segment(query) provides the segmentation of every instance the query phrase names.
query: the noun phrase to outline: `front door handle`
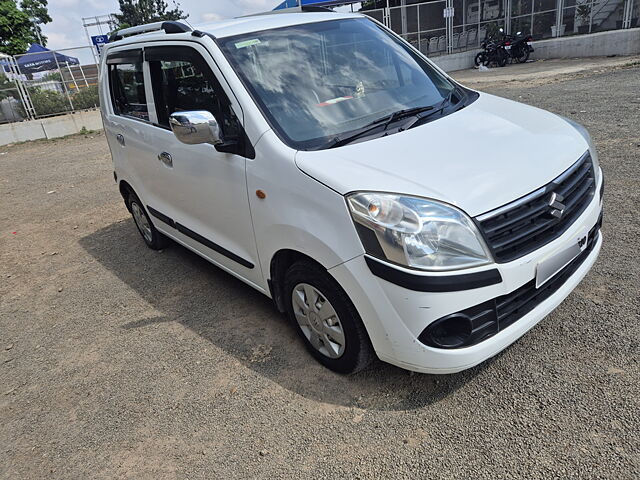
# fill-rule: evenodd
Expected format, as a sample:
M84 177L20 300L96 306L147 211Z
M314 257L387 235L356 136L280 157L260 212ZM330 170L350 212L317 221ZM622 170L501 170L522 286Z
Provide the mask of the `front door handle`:
M125 146L125 140L123 135L122 134L118 134L117 133L116 138L118 142L121 146Z
M164 164L169 167L173 167L172 159L172 155L167 152L163 152L158 155L158 160L162 162Z

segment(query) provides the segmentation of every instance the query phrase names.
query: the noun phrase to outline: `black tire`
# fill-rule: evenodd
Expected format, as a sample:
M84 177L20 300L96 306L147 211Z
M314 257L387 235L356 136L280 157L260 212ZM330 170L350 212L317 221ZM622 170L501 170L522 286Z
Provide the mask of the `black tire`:
M309 261L300 261L295 263L287 270L284 282L284 297L287 316L302 339L311 355L322 364L333 371L344 374L352 374L360 371L367 367L375 357L375 354L368 335L359 315L350 299L337 282L321 266ZM307 336L298 322L294 309L300 308L294 305L293 296L294 290L304 284L315 288L321 295L315 300L324 306L323 300L329 302L329 307L333 307L337 317L337 322L344 335L344 350L338 358L331 358L316 348ZM318 323L324 323L321 319Z
M144 206L135 193L129 192L127 199L127 205L134 219L134 222L141 236L148 247L154 250L160 250L165 248L169 243L169 239L155 228ZM142 218L146 219L147 224L144 224L144 220L140 220ZM148 225L148 229L144 228Z
M489 62L489 58L487 54L485 52L481 52L476 55L474 59L474 63L476 67L482 64L483 65L487 66Z
M507 64L509 57L506 51L500 50L497 53L497 57L496 62L499 67L503 67Z
M516 61L519 63L525 63L528 59L530 55L530 51L528 45L522 45L518 50L516 53Z

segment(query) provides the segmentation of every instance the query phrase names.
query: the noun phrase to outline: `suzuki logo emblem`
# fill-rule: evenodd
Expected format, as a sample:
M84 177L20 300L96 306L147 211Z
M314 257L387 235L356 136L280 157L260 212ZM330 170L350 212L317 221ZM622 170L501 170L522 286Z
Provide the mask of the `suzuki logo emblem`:
M549 213L551 216L559 220L564 215L565 205L561 202L565 199L563 196L553 191L550 196L548 202L547 202L550 208Z

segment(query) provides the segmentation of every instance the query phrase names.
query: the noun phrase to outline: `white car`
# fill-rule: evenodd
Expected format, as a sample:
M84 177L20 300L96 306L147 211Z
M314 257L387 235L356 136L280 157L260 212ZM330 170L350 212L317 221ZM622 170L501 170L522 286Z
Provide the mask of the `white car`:
M202 25L196 30L177 22L164 22L117 31L102 53L100 92L103 118L119 189L147 246L158 250L171 238L273 299L278 309L286 314L313 356L331 370L350 374L363 368L375 357L408 370L433 373L452 373L474 366L510 345L557 307L593 266L600 250L603 176L589 135L581 126L552 113L469 89L454 81L405 41L374 20L358 14L304 12L261 15Z

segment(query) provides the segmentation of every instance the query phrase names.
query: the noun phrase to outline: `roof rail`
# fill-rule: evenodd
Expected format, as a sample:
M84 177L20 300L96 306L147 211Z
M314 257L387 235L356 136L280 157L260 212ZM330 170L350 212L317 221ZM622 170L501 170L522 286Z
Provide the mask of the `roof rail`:
M332 9L328 7L318 6L304 6L304 5L300 7L300 8L302 12L327 12L336 13Z
M122 39L126 36L131 36L156 31L164 30L166 34L179 33L183 33L192 31L191 27L188 26L183 23L175 21L161 21L127 28L116 31L109 37L109 42L111 42Z

